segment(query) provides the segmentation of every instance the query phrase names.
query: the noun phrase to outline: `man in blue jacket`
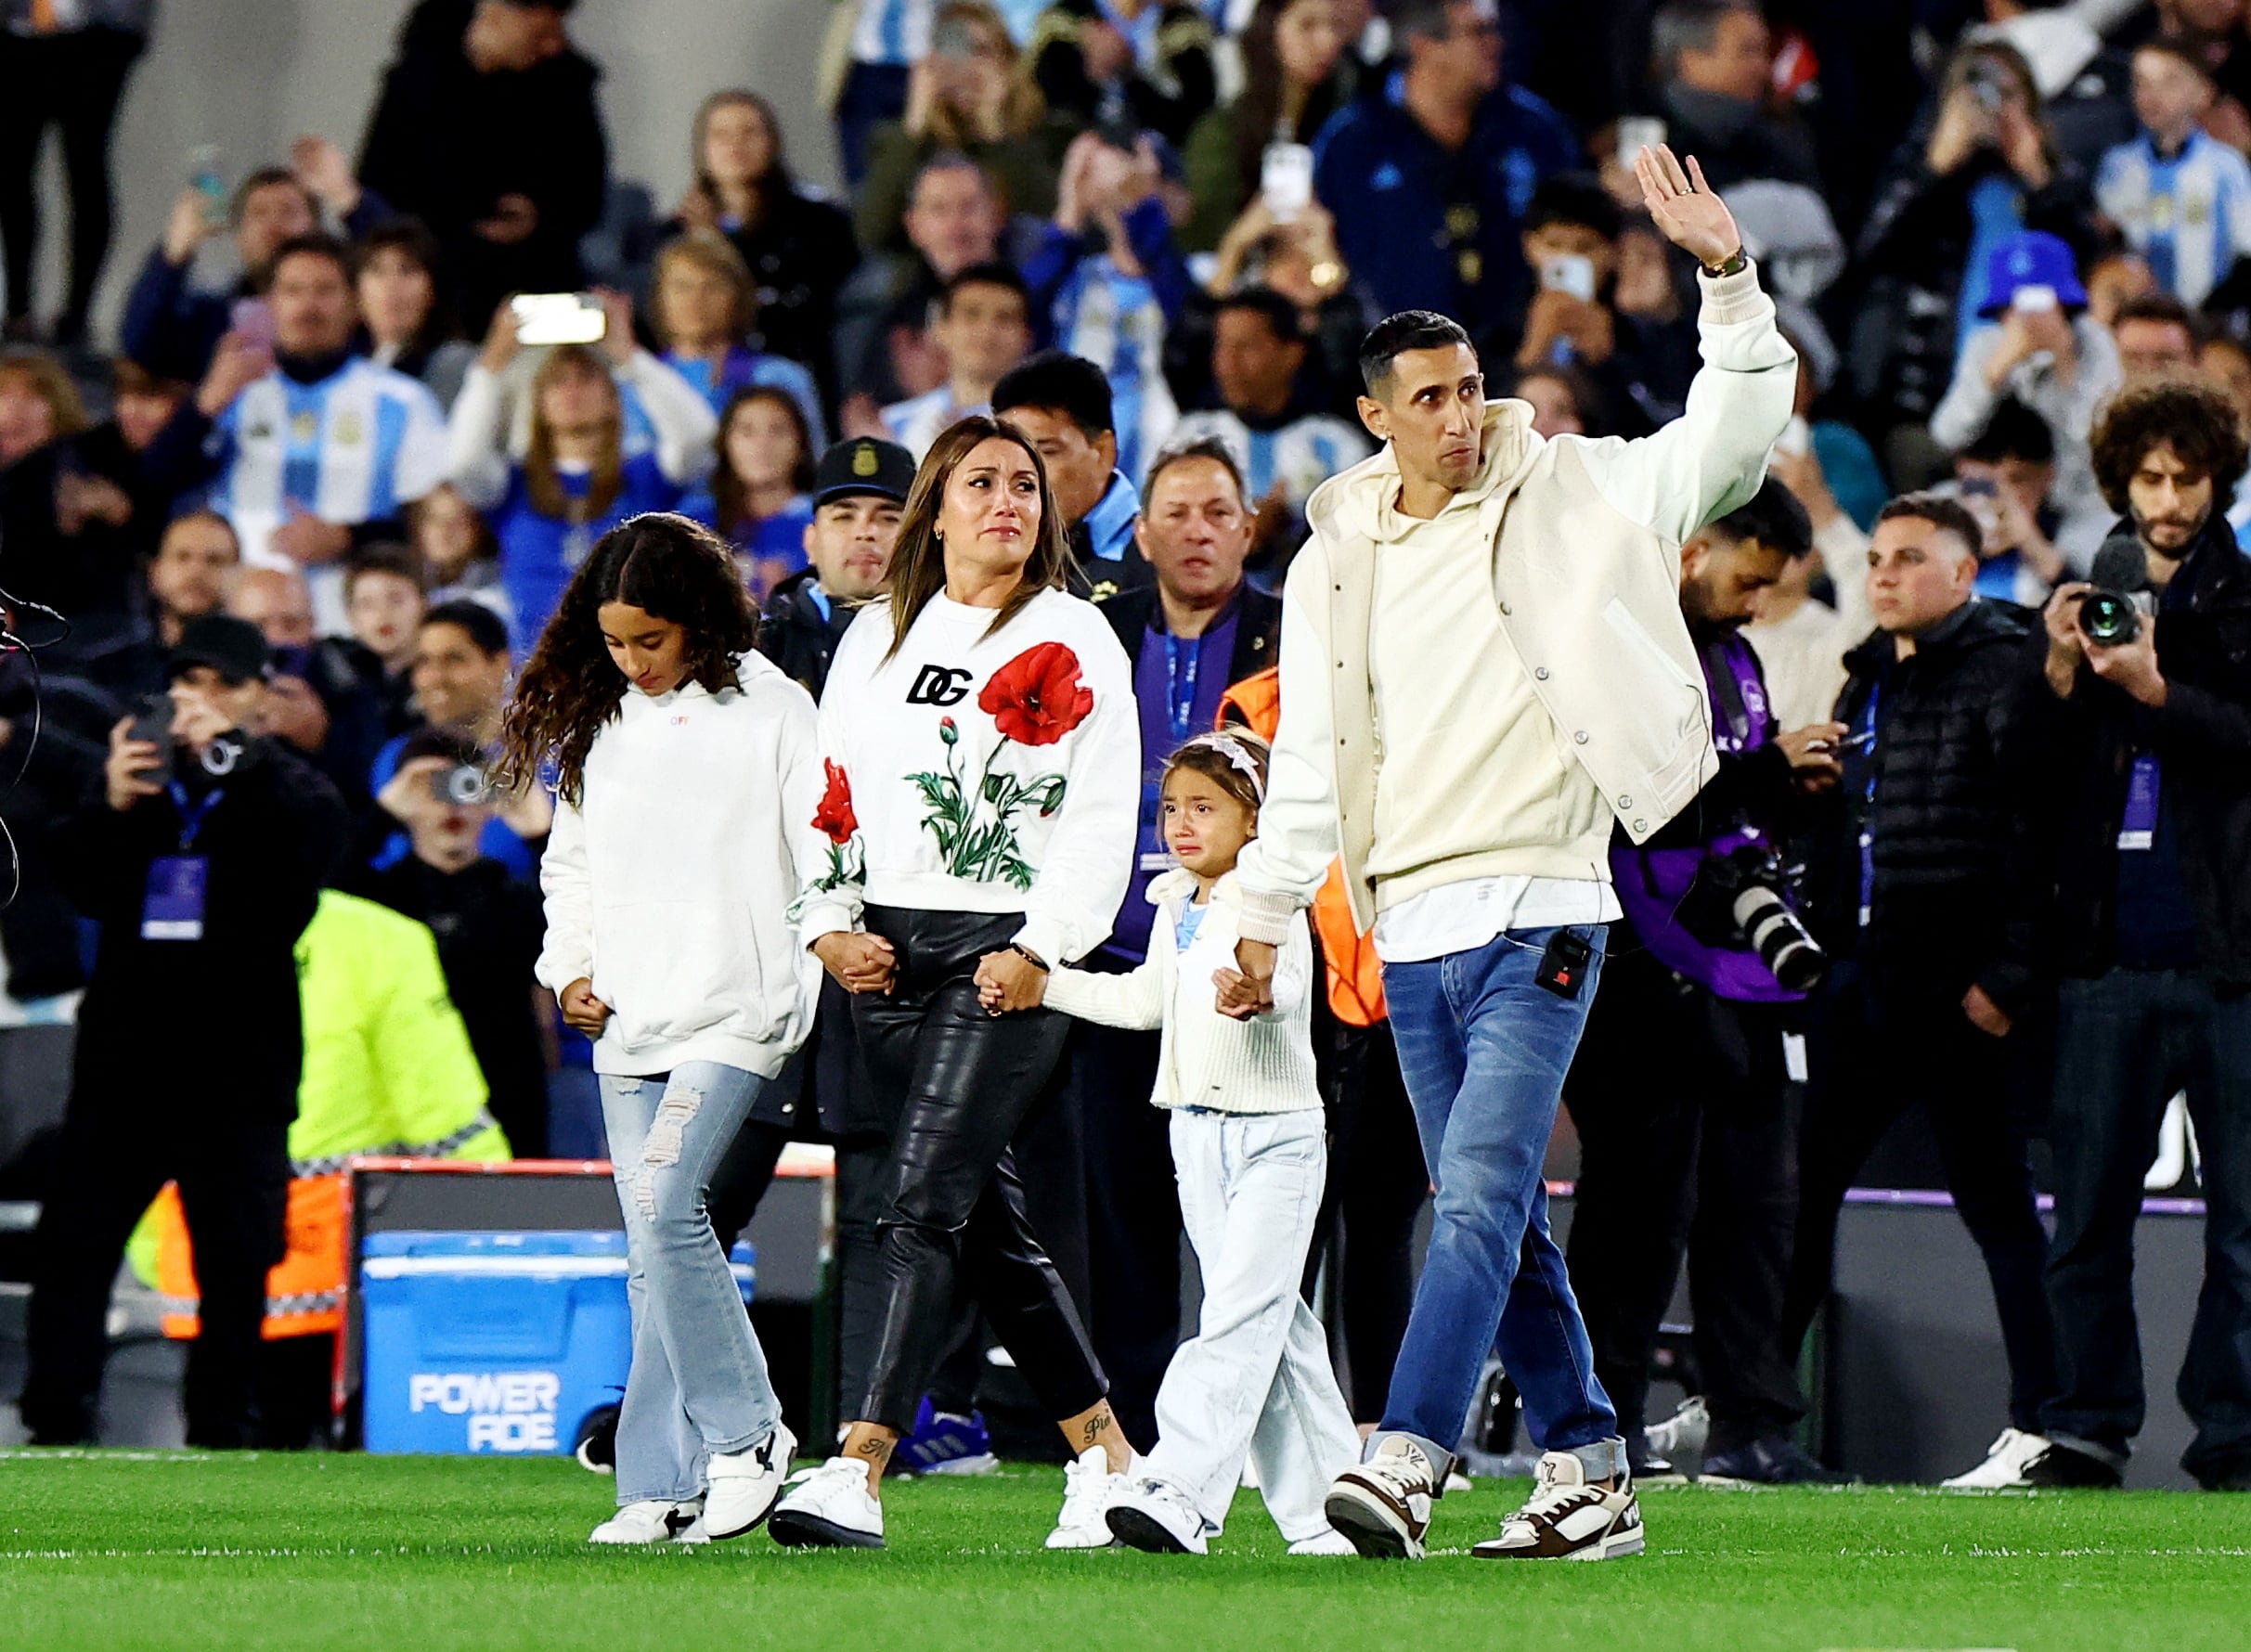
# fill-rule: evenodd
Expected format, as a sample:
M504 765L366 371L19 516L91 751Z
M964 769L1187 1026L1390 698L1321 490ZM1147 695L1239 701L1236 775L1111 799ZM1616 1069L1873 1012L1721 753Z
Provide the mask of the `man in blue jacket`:
M1503 83L1501 33L1494 0L1404 0L1391 10L1391 27L1406 67L1374 96L1339 111L1316 141L1315 193L1336 216L1339 251L1383 313L1429 308L1459 318L1475 337L1520 312L1531 287L1519 243L1519 223L1542 179L1583 164L1579 144L1559 114L1531 92Z

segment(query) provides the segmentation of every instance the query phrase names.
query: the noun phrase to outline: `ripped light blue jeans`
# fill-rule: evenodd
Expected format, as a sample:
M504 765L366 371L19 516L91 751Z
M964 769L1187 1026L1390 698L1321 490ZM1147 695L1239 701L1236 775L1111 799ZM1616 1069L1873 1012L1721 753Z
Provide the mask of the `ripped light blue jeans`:
M783 1415L765 1361L705 1206L710 1178L766 1080L750 1072L710 1062L692 1062L654 1078L600 1076L602 1108L627 1241L633 1356L615 1442L618 1505L647 1500L689 1501L705 1491L706 1457L743 1451L767 1438Z

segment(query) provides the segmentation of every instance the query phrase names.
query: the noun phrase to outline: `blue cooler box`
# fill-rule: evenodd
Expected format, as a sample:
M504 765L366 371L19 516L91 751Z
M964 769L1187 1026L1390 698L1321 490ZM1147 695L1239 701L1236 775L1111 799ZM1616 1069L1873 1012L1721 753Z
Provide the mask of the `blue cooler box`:
M370 1453L561 1454L575 1451L581 1426L593 1412L618 1402L628 1373L631 1343L626 1237L622 1232L471 1233L399 1231L367 1236L360 1258L363 1439ZM752 1298L755 1274L752 1246L738 1243L732 1254L733 1271L745 1303Z

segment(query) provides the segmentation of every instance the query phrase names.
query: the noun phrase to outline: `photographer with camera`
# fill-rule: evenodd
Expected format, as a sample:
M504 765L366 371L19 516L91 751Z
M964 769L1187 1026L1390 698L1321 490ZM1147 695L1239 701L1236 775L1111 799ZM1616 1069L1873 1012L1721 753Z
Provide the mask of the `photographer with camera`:
M2047 1242L2036 1210L2025 1129L2009 1103L2010 1037L2032 993L2036 897L2024 797L2025 755L2015 691L2033 625L2024 609L1975 595L1982 532L1962 503L1929 493L1896 497L1881 511L1868 551L1867 595L1877 629L1850 653L1836 719L1846 727L1837 806L1818 832L1814 880L1819 935L1838 962L1809 1008L1809 1083L1799 1152L1799 1215L1784 1316L1784 1355L1793 1359L1831 1288L1836 1222L1846 1192L1881 1139L1908 1107L1921 1103L1937 1142L1948 1192L1982 1254L1992 1284L2011 1374L2010 1423L1986 1462L1948 1484L1982 1488L2010 1483L2054 1387L2053 1342L2040 1281Z
M1640 1424L1659 1328L1687 1243L1698 1358L1713 1423L1704 1474L1767 1484L1832 1479L1788 1439L1805 1407L1779 1336L1793 1213L1785 1044L1794 1005L1819 975L1823 960L1793 911L1796 880L1778 846L1793 827L1801 795L1835 786L1843 726L1824 722L1785 732L1773 712L1758 657L1741 633L1758 592L1779 581L1790 558L1810 554L1813 533L1805 509L1772 477L1750 502L1691 536L1681 551L1680 601L1707 681L1719 771L1687 809L1638 847L1615 831L1611 870L1624 912L1564 1092L1584 1149L1569 1253L1571 1283L1586 1317L1597 1375L1617 1408L1636 1475L1665 1470L1649 1460Z
M75 1073L53 1191L43 1204L21 1415L35 1442L68 1446L92 1440L106 1351L105 1315L128 1234L162 1184L177 1181L196 1251L202 1319L184 1386L188 1444L220 1450L252 1443L253 1375L269 1268L283 1257L289 1124L294 1116L303 1045L294 945L344 837L344 807L330 784L282 743L262 735L267 644L248 622L215 614L189 622L171 653L171 692L112 729L102 789L50 840L69 894L102 931L93 974L79 1012Z
M2181 1464L2207 1490L2251 1490L2251 1118L2243 1104L2251 1066L2251 886L2245 859L2251 821L2251 571L2224 518L2246 465L2245 439L2226 394L2204 381L2157 381L2130 386L2108 407L2093 435L2094 464L2107 501L2127 518L2096 559L2094 584L2061 587L2046 608L2047 653L2026 712L2043 757L2038 807L2055 896L2044 941L2062 975L2051 1129L2057 1205L2047 1291L2055 1315L2059 1387L2041 1413L2048 1448L2025 1465L2020 1484L2116 1487L2146 1412L2132 1289L2133 1244L2143 1183L2168 1099L2184 1088L2201 1156L2208 1265L2177 1391L2197 1432Z

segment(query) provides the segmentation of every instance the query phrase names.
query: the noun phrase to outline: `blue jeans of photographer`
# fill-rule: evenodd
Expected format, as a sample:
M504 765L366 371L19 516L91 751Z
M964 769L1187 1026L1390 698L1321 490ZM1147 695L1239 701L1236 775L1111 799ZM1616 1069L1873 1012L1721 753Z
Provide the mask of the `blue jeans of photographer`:
M711 1062L692 1062L653 1078L600 1076L603 1115L627 1238L633 1357L615 1440L618 1505L651 1500L687 1502L704 1493L707 1456L744 1451L766 1438L782 1419L781 1407L732 1273L705 1209L710 1178L766 1080L750 1072Z
M2200 1154L2206 1216L2206 1271L2178 1387L2178 1398L2197 1429L2181 1466L2206 1484L2251 1476L2251 995L2219 996L2202 970L2117 969L2093 979L2067 979L2060 985L2058 1055L2050 1129L2057 1204L2046 1280L2057 1336L2061 1391L2042 1411L2045 1432L2122 1468L2147 1412L2144 1377L2132 1290L2133 1242L2146 1168L2155 1156L2160 1122L2170 1096L2185 1089Z
M1481 948L1426 961L1384 965L1384 985L1401 1065L1436 1196L1430 1243L1381 1425L1375 1438L1405 1433L1422 1448L1442 1478L1453 1459L1488 1350L1495 1349L1521 1395L1530 1435L1540 1451L1572 1451L1595 1478L1626 1470L1615 1412L1595 1375L1588 1336L1567 1278L1565 1257L1549 1233L1543 1168L1564 1083L1598 982L1606 932L1597 927L1572 930L1594 949L1575 997L1565 998L1537 984L1542 961L1558 929L1505 932Z

